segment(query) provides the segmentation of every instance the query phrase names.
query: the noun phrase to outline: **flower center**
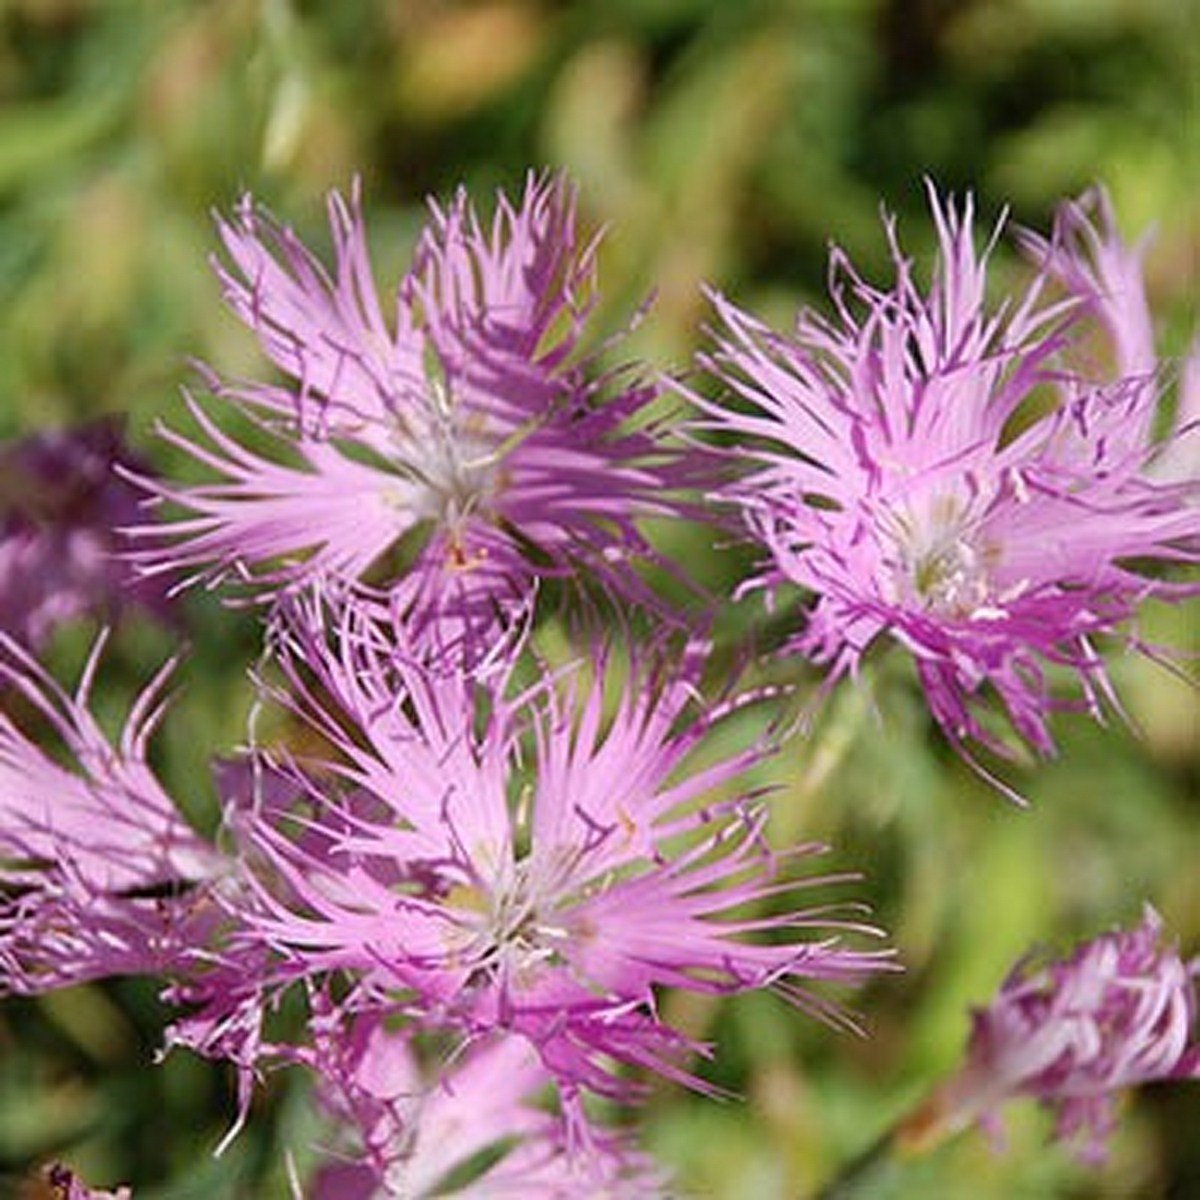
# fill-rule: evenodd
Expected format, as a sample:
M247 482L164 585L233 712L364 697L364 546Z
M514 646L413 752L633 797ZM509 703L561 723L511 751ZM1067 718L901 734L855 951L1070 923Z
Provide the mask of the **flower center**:
M916 593L929 611L952 616L969 616L986 602L988 591L987 573L981 556L968 540L955 538L931 547L915 561L912 567L912 582Z
M478 431L465 427L452 412L437 411L426 429L405 434L403 451L404 464L422 485L417 504L417 515L452 529L478 511L496 491L498 458L493 444Z
M481 970L489 972L506 968L518 978L528 978L536 968L557 958L561 944L569 937L568 932L547 920L539 900L531 886L527 859L517 863L486 889L466 885L455 888L447 898L448 906L465 915L461 942L456 948L466 960Z
M990 568L995 557L994 550L982 543L977 530L970 528L960 503L950 497L933 503L925 517L899 521L898 532L900 590L902 597L936 615L955 618L970 618L987 608L991 589Z

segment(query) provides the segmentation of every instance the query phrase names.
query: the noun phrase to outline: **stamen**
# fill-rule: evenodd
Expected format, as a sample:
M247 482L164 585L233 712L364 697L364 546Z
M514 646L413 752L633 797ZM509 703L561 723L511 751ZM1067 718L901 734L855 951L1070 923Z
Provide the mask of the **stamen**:
M392 460L401 474L421 485L415 501L416 516L433 521L437 526L455 531L487 504L497 489L500 456L491 440L485 437L478 413L464 416L450 389L438 379L429 379L421 421L397 419L391 431ZM455 542L451 565L463 569L477 564L464 552L460 536Z
M562 922L563 899L568 893L570 880L576 877L579 855L574 849L555 863L528 857L498 868L486 885L459 885L447 895L446 902L462 920L450 949L452 957L475 972L527 976L542 965L560 962L563 948L578 939L578 931Z
M891 523L893 536L898 544L898 592L900 597L938 615L955 618L995 617L1001 614L992 595L990 574L996 555L995 548L986 542L977 526L968 520L964 505L954 497L942 497L930 504L925 514L895 515Z

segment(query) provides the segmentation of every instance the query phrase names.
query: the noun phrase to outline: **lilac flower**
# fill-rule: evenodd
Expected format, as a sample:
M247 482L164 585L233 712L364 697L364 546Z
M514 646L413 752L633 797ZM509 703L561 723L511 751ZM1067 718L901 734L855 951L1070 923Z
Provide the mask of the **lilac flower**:
M188 566L216 578L234 570L273 586L323 579L374 580L418 626L448 644L491 635L494 624L528 604L536 577L571 575L579 564L617 595L648 598L630 562L649 551L634 522L638 516L679 512L676 494L691 478L690 456L661 442L647 421L660 389L596 374L578 355L584 326L594 301L594 246L578 244L573 193L561 178L530 179L519 206L500 196L491 228L483 226L462 191L445 211L436 206L397 294L394 320L385 315L372 277L358 196L328 202L336 262L330 275L287 227L278 226L246 199L233 220L219 225L230 262L217 267L228 302L290 384L211 382L226 410L241 409L270 434L280 453L270 458L223 430L195 403L190 404L209 446L168 431L166 436L216 472L219 481L198 485L148 483L149 490L192 511L189 518L141 531L149 570ZM398 576L396 563L408 553L413 562Z
M1028 960L1017 965L989 1006L975 1013L965 1067L938 1095L937 1108L959 1128L977 1119L998 1135L998 1105L1017 1096L1034 1096L1056 1113L1058 1136L1071 1142L1083 1162L1102 1162L1115 1122L1116 1092L1151 1081L1200 1077L1200 1037L1196 1028L1198 962L1184 963L1175 949L1162 943L1162 923L1150 908L1135 929L1104 934L1079 946L1070 957L1039 966Z
M0 629L36 648L43 644L57 625L95 612L110 620L133 603L165 620L171 615L163 581L140 578L124 557L118 530L140 519L138 491L113 471L117 467L146 471L144 466L124 448L117 423L106 419L72 430L42 432L0 448Z
M104 639L98 639L74 696L64 692L16 642L0 635L0 682L21 698L70 756L70 766L52 757L9 717L0 713L0 919L0 992L34 993L106 975L163 971L188 951L212 921L187 888L219 872L221 857L189 828L161 788L146 762L146 742L162 711L161 690L170 665L144 691L131 711L122 739L113 746L88 711L87 704Z
M649 1197L661 1194L666 1175L650 1161L613 1135L596 1135L589 1144L570 1147L564 1143L561 1122L533 1100L551 1082L532 1047L522 1039L504 1038L475 1045L428 1077L405 1036L390 1030L375 1016L347 1026L327 996L318 1007L313 1050L307 1057L319 1077L326 1102L344 1122L357 1127L368 1152L365 1161L332 1161L319 1171L311 1192L315 1200L365 1200L385 1196L417 1197L448 1194L479 1197ZM446 1182L488 1151L502 1152L447 1193Z
M1047 672L1060 666L1075 674L1085 706L1098 715L1110 688L1094 639L1115 632L1150 595L1177 600L1183 590L1130 564L1195 562L1200 546L1200 510L1188 504L1197 483L1154 478L1147 432L1159 399L1135 254L1103 243L1093 267L1052 253L1026 291L991 312L984 301L986 262L973 248L971 204L959 211L930 193L940 251L929 290L921 290L888 225L897 281L885 291L865 283L839 252L833 255L834 320L801 311L793 336L778 335L717 295L717 351L702 362L730 391L720 403L697 398L709 426L741 437L734 454L752 468L719 494L740 507L751 531L770 551L770 559L748 586L776 590L789 581L816 594L807 623L790 647L831 668L831 680L856 671L869 647L888 635L912 652L933 716L959 750L970 739L1009 754L1007 744L980 721L987 694L997 696L1018 734L1042 754L1054 753L1046 715L1055 703ZM1068 369L1065 357L1097 315L1118 340L1117 377L1100 382ZM1050 278L1067 278L1079 295L1047 300Z
M717 716L697 711L698 652L675 672L638 668L610 713L605 684L547 680L513 697L498 679L485 684L431 671L400 655L350 612L332 644L302 626L281 659L299 708L342 758L319 769L287 766L307 788L306 805L295 812L265 804L229 823L241 840L255 898L239 922L276 955L270 986L336 977L352 980L364 1006L473 1038L513 1033L534 1046L569 1110L579 1087L624 1100L633 1086L615 1073L614 1062L638 1065L699 1086L679 1060L699 1048L657 1017L655 991L668 985L717 994L767 988L829 1020L840 1012L808 989L809 980L850 981L887 966L887 955L844 949L832 933L864 927L829 908L752 915L750 907L771 897L779 905L818 880L794 881L783 870L815 846L772 855L762 841L764 815L744 799L701 802L714 789L729 786L764 750L756 746L701 768L686 765ZM815 928L829 933L815 942L802 936Z

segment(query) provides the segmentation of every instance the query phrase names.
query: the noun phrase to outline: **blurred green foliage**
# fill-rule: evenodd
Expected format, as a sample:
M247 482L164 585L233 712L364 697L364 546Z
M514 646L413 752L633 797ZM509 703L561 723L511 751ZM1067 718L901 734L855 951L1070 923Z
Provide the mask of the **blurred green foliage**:
M663 367L687 363L705 317L701 280L783 324L800 302L821 304L828 241L840 243L871 273L886 269L879 205L899 214L905 245L917 256L930 248L921 179L974 193L987 223L1003 212L1043 229L1056 202L1100 180L1110 188L1127 235L1155 226L1146 267L1166 355L1181 354L1195 326L1200 230L1200 9L1195 0L788 0L336 0L3 0L0 28L0 437L111 411L128 412L133 439L161 466L187 470L151 432L156 419L179 424L192 355L233 374L263 371L250 337L224 312L205 259L215 246L209 214L248 189L323 247L323 193L362 176L380 280L398 278L423 217L423 199L466 183L479 202L532 167L563 166L577 179L588 224L604 225L601 331L618 329L650 289L658 298L633 347ZM1030 810L1009 806L934 740L913 682L887 662L863 692L839 692L770 768L777 838L828 840L835 865L864 868L864 892L901 950L908 973L870 987L857 1000L872 1033L864 1042L814 1026L765 996L722 1005L671 996L674 1017L720 1047L713 1076L745 1097L724 1105L661 1088L646 1114L647 1144L676 1168L685 1195L790 1199L811 1193L957 1060L971 1003L983 1002L1021 952L1134 918L1150 899L1187 946L1200 946L1200 821L1195 690L1141 659L1126 658L1114 670L1140 734L1063 717L1063 757L1019 776ZM136 1181L140 1200L287 1196L284 1153L312 1162L316 1133L295 1081L268 1080L249 1127L220 1161L208 1156L233 1111L227 1076L179 1053L152 1067L163 1019L151 986L123 981L0 1007L0 1171L11 1184L45 1156L61 1152L97 1182ZM1013 1108L1009 1154L996 1157L975 1134L879 1177L869 1195L889 1199L1200 1196L1200 1102L1195 1089L1160 1087L1133 1100L1105 1171L1085 1174L1047 1141L1047 1120L1028 1105ZM191 650L179 699L155 750L165 778L201 826L216 821L206 762L243 741L250 697L243 670L258 653L253 618L190 598ZM173 646L164 632L132 626L119 635L108 673L107 718ZM700 531L665 531L662 537L718 590L732 586L747 564ZM1194 612L1148 612L1146 637L1197 652ZM995 261L998 287L1021 269L1002 246ZM80 656L80 636L54 648L64 671ZM744 628L757 614L747 601L730 626Z

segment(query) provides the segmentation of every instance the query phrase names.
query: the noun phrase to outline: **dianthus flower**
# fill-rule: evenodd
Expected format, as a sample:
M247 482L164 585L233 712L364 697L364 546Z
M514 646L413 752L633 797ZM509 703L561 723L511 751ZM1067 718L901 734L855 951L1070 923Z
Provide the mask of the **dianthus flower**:
M1056 704L1084 704L1098 716L1110 686L1094 639L1117 631L1148 596L1176 599L1186 590L1147 571L1196 560L1200 551L1200 509L1193 503L1198 483L1154 468L1167 451L1149 438L1160 395L1136 253L1088 226L1095 262L1078 242L1080 211L1070 209L1027 290L991 311L985 301L986 258L973 247L971 202L960 210L930 194L940 251L928 291L922 291L888 224L897 281L885 291L864 282L839 251L832 257L833 320L802 310L792 336L773 332L720 296L713 300L720 322L715 353L701 360L730 392L718 403L697 397L710 427L741 438L733 453L751 467L719 494L740 508L751 531L770 550L770 559L748 586L799 585L816 596L805 626L790 647L831 668L831 680L856 671L869 647L888 635L911 651L934 718L959 749L972 740L1006 754L1008 744L980 721L987 694L997 696L1018 734L1043 755L1054 753L1047 712ZM1116 370L1103 377L1082 373L1067 361L1096 319L1116 339ZM1047 673L1057 666L1075 674L1082 700L1055 700Z
M1156 354L1153 326L1142 263L1148 241L1147 237L1130 247L1120 237L1110 199L1102 189L1093 189L1078 200L1062 204L1049 239L1026 229L1017 234L1027 255L1078 303L1084 313L1098 325L1110 359L1089 364L1089 374L1112 379L1150 380L1171 374ZM1156 478L1195 485L1200 476L1200 344L1197 340L1179 368L1176 409L1166 436L1156 436L1156 407L1145 403L1132 413L1115 409L1101 434L1110 442L1151 449L1148 472ZM1094 360L1096 348L1085 343L1080 350Z
M438 1195L546 1200L571 1197L647 1198L663 1194L666 1173L618 1136L596 1132L582 1145L567 1145L562 1122L537 1102L551 1081L533 1048L523 1039L503 1036L471 1046L452 1060L423 1068L405 1033L389 1030L377 1016L346 1024L327 997L315 1008L313 1045L303 1058L317 1071L322 1099L344 1126L356 1129L367 1153L363 1161L333 1159L317 1172L311 1192L315 1200L374 1200L389 1196L415 1198ZM482 1154L491 1159L469 1170ZM459 1184L447 1191L453 1177Z
M238 1067L240 1109L225 1142L242 1128L260 1062L299 1063L313 1070L325 1101L359 1138L362 1161L324 1171L319 1195L432 1195L453 1165L468 1166L480 1150L504 1154L458 1192L465 1196L652 1196L663 1173L620 1136L586 1126L579 1114L567 1124L534 1102L553 1078L528 1039L472 1040L434 1077L422 1073L403 1030L386 1029L379 1006L360 1011L342 997L336 1005L314 990L309 1041L299 1044L266 1040L262 1019L272 1000L273 971L255 921L239 930L237 914L256 910L257 893L239 894L238 864L188 828L146 762L147 741L161 715L169 663L138 697L116 743L106 737L87 707L104 645L98 639L74 695L65 691L12 639L0 637L0 683L22 723L0 714L0 992L35 994L96 978L134 974L165 977L163 999L180 1011L165 1040ZM259 818L305 821L296 808L310 799L297 776L245 761L218 764L217 781L233 830ZM295 843L303 853L335 862L344 828L312 821ZM69 1197L117 1200L129 1193L92 1192L67 1168L53 1167L46 1181ZM338 811L360 821L379 816L377 801L344 796ZM41 748L48 735L59 744L57 755ZM351 904L355 878L338 896ZM424 1013L411 1006L414 1030Z
M926 1113L935 1112L941 1125L961 1128L978 1119L996 1138L1000 1134L998 1106L1019 1096L1035 1097L1055 1112L1057 1135L1070 1143L1081 1160L1094 1163L1104 1159L1107 1141L1114 1129L1117 1092L1146 1082L1200 1077L1200 1037L1196 1028L1197 994L1195 979L1200 963L1182 961L1176 949L1163 943L1161 920L1148 908L1141 924L1130 930L1107 933L1082 944L1069 957L1041 965L1029 960L1017 965L987 1008L975 1011L966 1062L959 1074L937 1092Z
M152 569L180 566L212 575L250 575L273 588L295 582L368 580L379 585L417 628L450 645L491 636L495 623L528 604L537 577L569 577L579 568L622 598L648 596L631 562L650 549L635 525L637 517L678 512L675 497L691 477L694 452L668 448L651 425L651 408L662 389L596 370L580 354L581 337L595 298L594 244L579 244L573 190L559 177L529 180L519 205L500 195L491 228L482 224L461 190L446 210L434 204L410 271L398 285L394 318L386 315L372 277L358 195L328 201L336 264L329 274L289 228L278 225L246 198L233 219L219 224L229 263L217 267L230 308L250 327L288 384L210 382L224 409L247 413L279 451L271 457L219 427L198 404L190 403L208 446L168 430L167 437L221 477L207 485L147 484L154 494L190 510L192 516L144 531L143 564Z
M119 530L141 519L138 490L113 469L147 469L124 447L117 423L107 419L74 429L38 433L0 448L0 629L37 649L60 624L92 613L111 620L133 604L164 620L171 615L164 581L140 578L124 557Z
M624 1100L632 1091L613 1063L635 1064L699 1086L679 1057L699 1048L658 1018L655 989L671 986L718 994L765 988L832 1020L843 1014L808 989L809 980L853 981L888 965L888 955L845 948L836 931L864 927L834 910L788 907L798 888L826 881L789 879L785 869L815 846L773 855L762 840L765 815L745 798L702 801L764 754L759 745L688 772L687 761L717 717L696 704L701 655L692 652L676 672L636 665L626 690L612 704L603 680L546 679L513 697L504 682L431 671L353 617L340 619L332 640L300 621L279 654L296 706L341 756L319 768L287 765L308 793L300 809L274 808L268 801L231 819L257 900L239 915L240 925L275 955L270 986L335 978L352 981L361 1005L474 1039L508 1032L532 1044L568 1108L580 1088ZM755 914L752 907L770 898L774 915Z
M50 756L12 718L0 713L0 980L0 992L35 993L111 974L158 973L179 962L198 941L210 922L188 889L220 872L221 856L187 826L146 763L146 742L161 712L161 692L168 666L139 697L117 745L110 742L86 707L104 639L98 639L74 696L61 689L17 642L0 634L0 685L55 737L70 758L66 764Z
M11 709L23 712L21 724L0 712L0 993L33 995L91 980L124 975L151 975L163 983L162 998L180 1013L165 1035L167 1047L182 1046L238 1067L240 1112L228 1136L236 1134L247 1113L261 1053L263 1008L262 955L252 946L230 945L238 885L236 862L189 827L147 763L148 740L166 708L162 691L173 664L168 663L136 699L117 742L108 739L87 706L105 641L97 639L74 695L64 691L18 643L0 635L0 690ZM246 803L251 772L243 763L217 763L217 790L229 808ZM287 780L265 778L258 790L286 788ZM60 753L50 754L41 744L56 741Z

